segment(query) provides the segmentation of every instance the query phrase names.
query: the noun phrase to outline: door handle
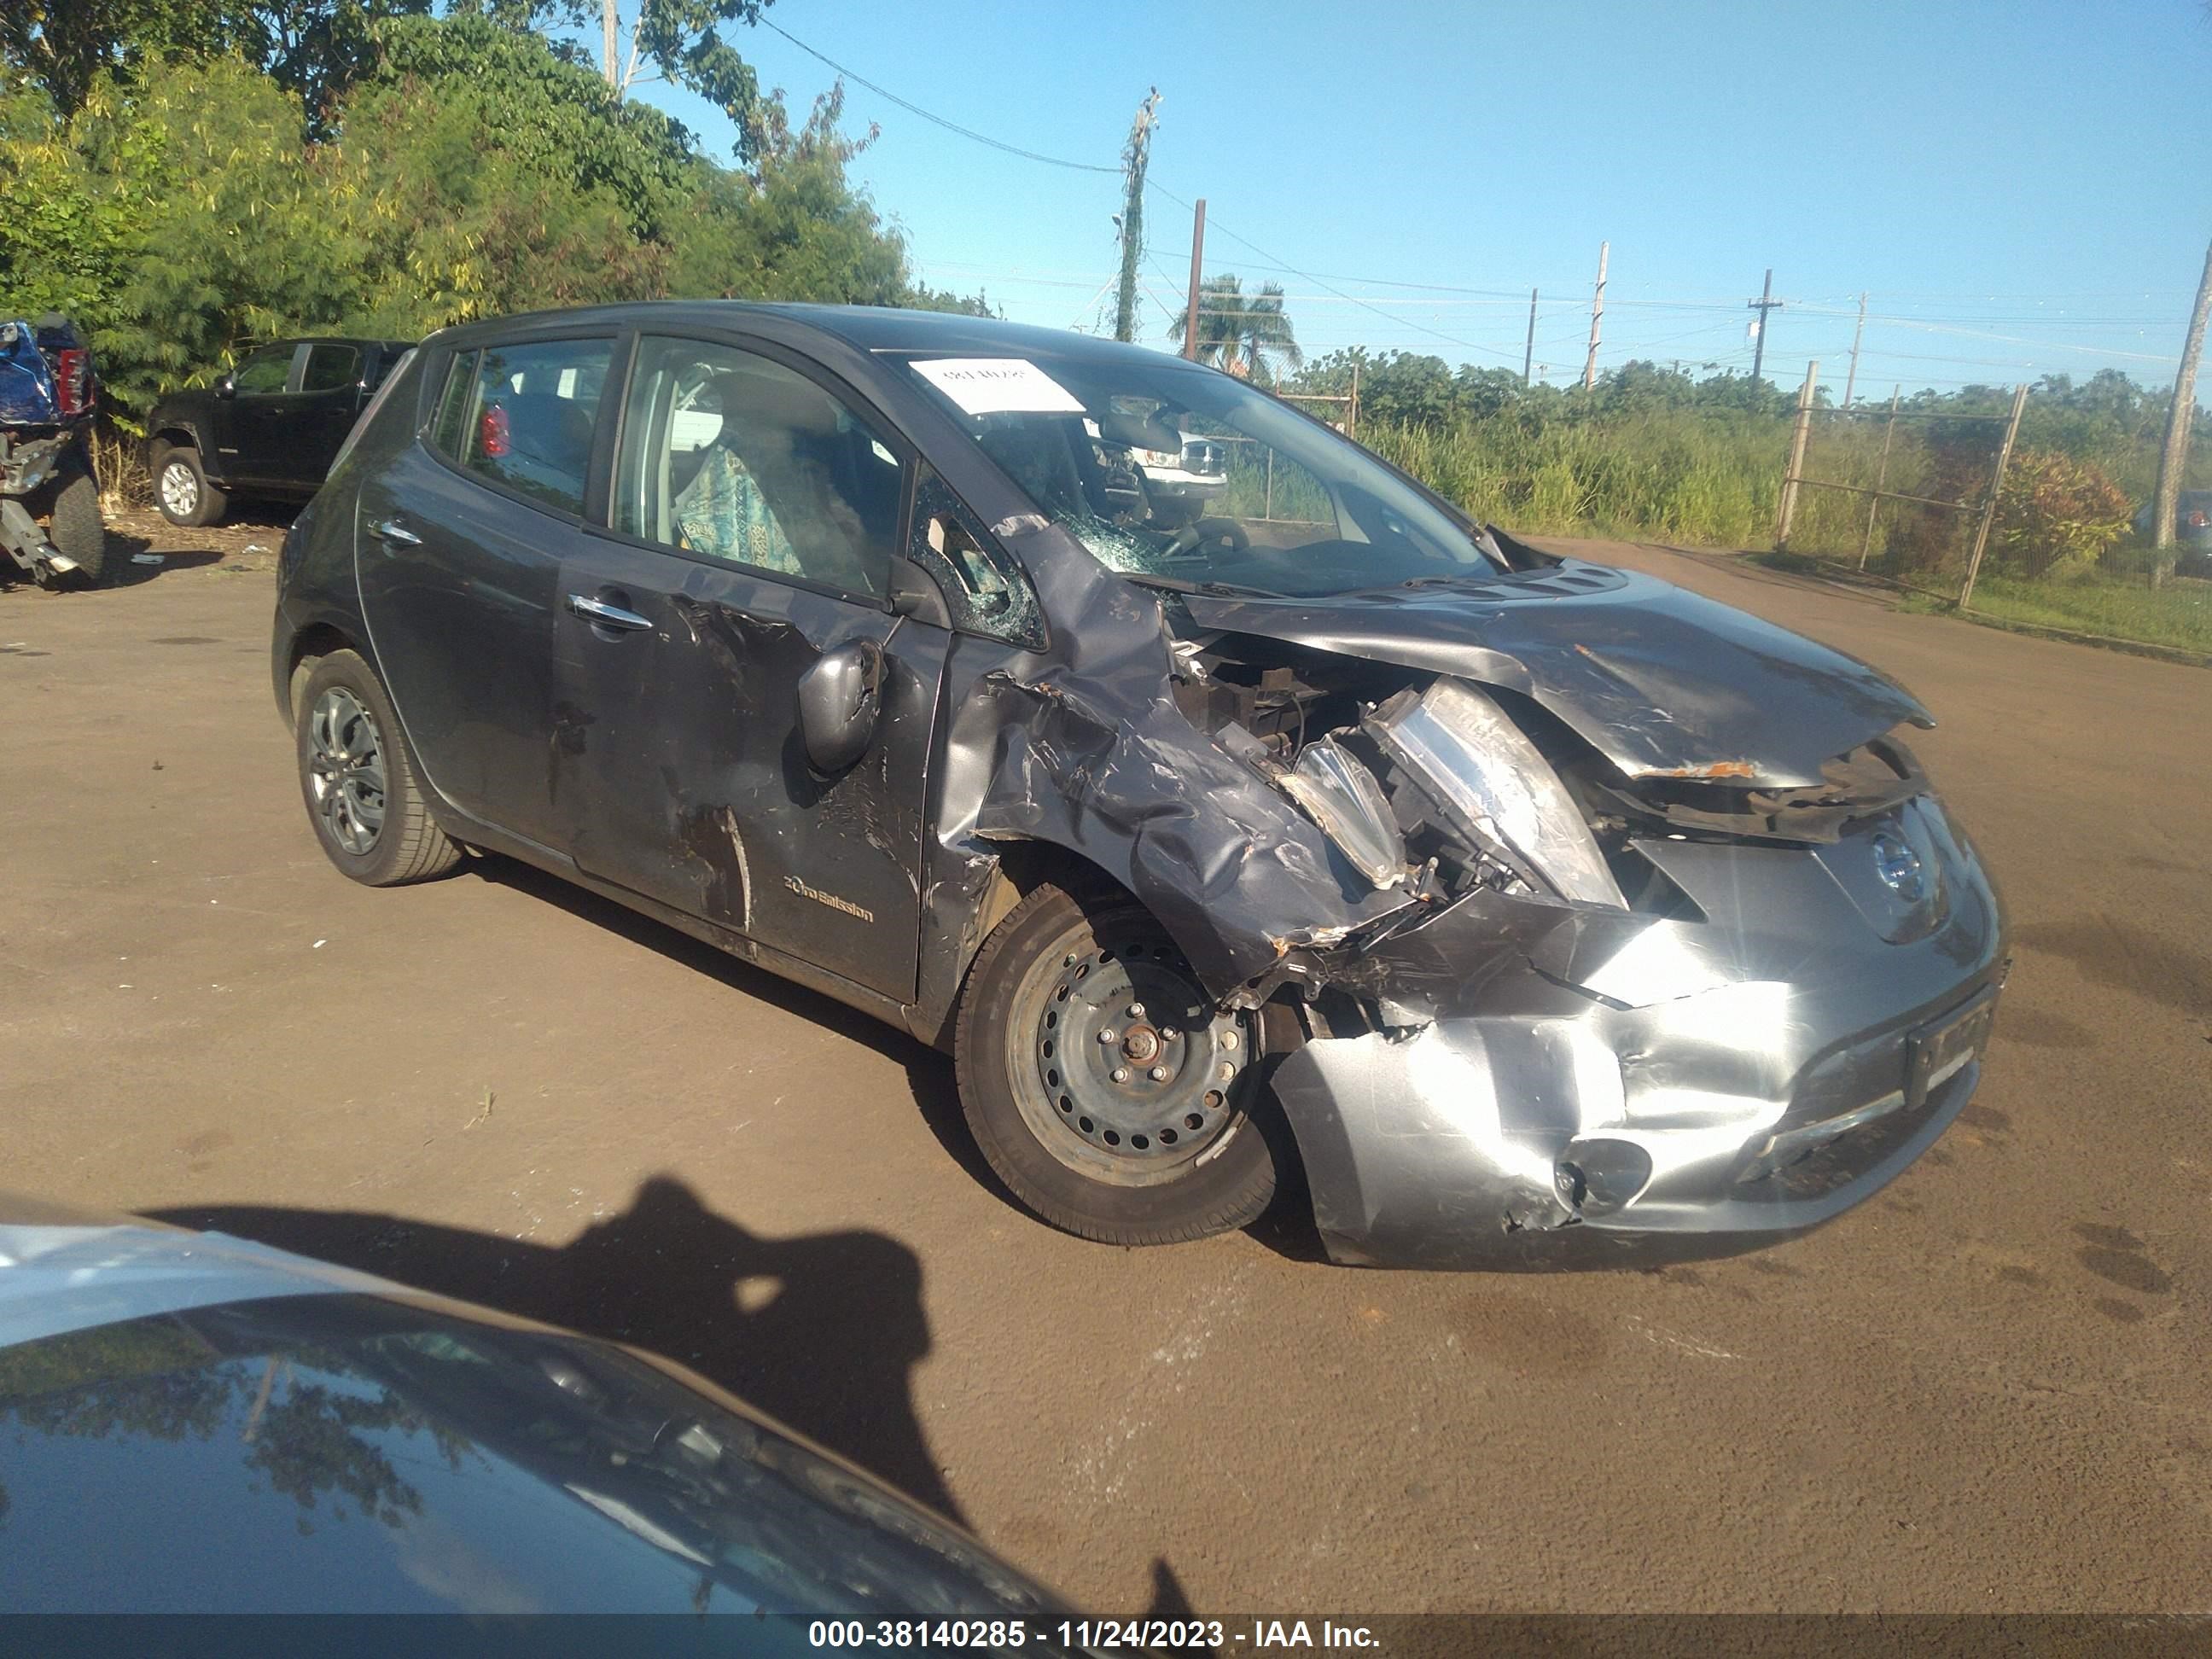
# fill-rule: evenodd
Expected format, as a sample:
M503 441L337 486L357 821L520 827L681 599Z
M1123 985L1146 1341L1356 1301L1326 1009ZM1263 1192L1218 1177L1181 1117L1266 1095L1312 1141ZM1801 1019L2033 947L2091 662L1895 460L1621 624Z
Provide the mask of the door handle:
M636 612L579 593L570 593L566 600L572 613L597 625L625 631L648 630L653 626L650 619Z
M374 524L371 527L372 534L384 541L410 546L421 546L422 538L406 528L396 517Z

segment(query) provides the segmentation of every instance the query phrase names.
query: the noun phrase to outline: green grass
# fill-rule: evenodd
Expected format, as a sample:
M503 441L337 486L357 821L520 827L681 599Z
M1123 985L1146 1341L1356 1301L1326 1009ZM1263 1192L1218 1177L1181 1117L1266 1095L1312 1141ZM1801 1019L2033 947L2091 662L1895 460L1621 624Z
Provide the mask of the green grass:
M2097 580L2029 582L2012 576L1984 574L1977 583L1969 617L1978 612L1995 621L2170 647L2212 656L2212 582L2180 579L2154 591L2146 585ZM1906 609L1943 611L1952 607L1916 594L1907 597Z

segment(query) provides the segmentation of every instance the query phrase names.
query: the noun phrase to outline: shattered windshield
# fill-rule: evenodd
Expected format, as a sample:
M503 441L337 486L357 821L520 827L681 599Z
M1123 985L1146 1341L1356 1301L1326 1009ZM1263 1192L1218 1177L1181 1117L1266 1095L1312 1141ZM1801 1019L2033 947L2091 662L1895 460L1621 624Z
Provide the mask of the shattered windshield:
M1486 577L1498 569L1455 521L1357 445L1231 377L1162 356L1156 363L1062 358L916 358L911 368L953 410L971 437L1030 497L1038 511L1070 532L1107 568L1146 581L1310 598L1462 574Z

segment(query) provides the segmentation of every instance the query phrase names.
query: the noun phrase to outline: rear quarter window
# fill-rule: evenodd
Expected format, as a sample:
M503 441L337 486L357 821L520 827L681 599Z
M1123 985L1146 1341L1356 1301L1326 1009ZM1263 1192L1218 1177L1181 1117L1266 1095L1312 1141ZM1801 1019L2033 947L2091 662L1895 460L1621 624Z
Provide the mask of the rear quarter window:
M433 447L466 470L564 513L581 514L599 409L612 355L612 340L596 338L489 346L455 356L433 416L429 435Z

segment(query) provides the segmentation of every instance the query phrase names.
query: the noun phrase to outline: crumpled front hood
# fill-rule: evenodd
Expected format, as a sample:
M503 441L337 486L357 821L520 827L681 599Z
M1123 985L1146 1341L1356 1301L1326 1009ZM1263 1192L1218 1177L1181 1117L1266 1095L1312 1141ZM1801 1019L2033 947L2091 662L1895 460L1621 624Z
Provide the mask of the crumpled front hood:
M1528 695L1564 721L1627 775L1705 779L1769 788L1819 784L1823 763L1905 721L1930 727L1934 719L1909 693L1863 662L1650 575L1569 559L1542 571L1318 599L1248 599L1188 593L1185 602L1196 625L1456 676Z

